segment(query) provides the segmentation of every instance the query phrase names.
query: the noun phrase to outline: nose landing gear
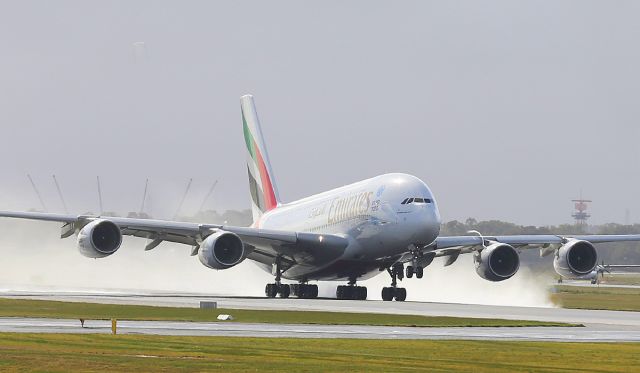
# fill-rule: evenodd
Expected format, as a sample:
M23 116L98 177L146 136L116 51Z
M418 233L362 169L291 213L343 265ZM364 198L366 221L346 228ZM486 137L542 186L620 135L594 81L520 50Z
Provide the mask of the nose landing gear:
M405 301L407 294L406 289L397 287L397 279L402 280L404 273L404 265L401 263L395 263L392 267L387 269L387 271L392 278L391 287L384 287L382 290L382 301L391 301L394 299L397 301Z

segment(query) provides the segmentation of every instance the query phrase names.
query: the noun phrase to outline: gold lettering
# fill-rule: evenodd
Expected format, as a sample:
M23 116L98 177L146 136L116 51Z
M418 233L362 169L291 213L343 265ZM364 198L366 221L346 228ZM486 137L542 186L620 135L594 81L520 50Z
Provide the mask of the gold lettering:
M365 204L364 208L363 213L366 213L368 210L370 206L371 202L371 197L373 194L373 192L369 192L365 193Z
M336 198L334 199L333 199L329 208L328 215L328 224L332 224L335 223L335 217L336 213L335 209L336 201L338 201L338 199Z

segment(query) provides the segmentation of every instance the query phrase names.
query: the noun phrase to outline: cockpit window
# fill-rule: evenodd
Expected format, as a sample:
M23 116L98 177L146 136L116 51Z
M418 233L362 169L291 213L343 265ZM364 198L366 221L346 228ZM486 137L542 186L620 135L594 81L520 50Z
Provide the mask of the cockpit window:
M421 203L432 203L432 200L428 198L425 198L415 197L413 198L407 198L400 203L402 204Z

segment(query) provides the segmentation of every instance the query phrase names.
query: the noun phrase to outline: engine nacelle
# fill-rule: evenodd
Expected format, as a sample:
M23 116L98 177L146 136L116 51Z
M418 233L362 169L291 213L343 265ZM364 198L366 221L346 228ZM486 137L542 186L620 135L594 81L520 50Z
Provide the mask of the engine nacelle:
M597 252L593 244L587 241L573 239L559 248L556 252L553 264L556 272L563 277L568 278L579 278L589 274L594 271L597 265Z
M122 234L119 227L114 223L108 220L101 219L90 222L81 229L78 235L77 242L80 253L85 256L91 258L103 258L113 254L118 250L122 242Z
M236 234L223 231L219 231L207 237L202 243L198 255L199 259L203 265L210 268L219 270L229 268L238 264L244 260L246 256L245 248L243 242Z
M495 282L508 279L514 275L518 271L520 262L518 253L513 247L507 244L498 243L494 243L479 252L474 252L474 261L477 274L484 279Z

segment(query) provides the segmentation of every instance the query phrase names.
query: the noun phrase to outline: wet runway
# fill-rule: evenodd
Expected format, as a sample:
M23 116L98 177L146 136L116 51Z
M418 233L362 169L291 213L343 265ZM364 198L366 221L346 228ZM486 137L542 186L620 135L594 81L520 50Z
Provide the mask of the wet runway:
M198 307L200 301L217 301L219 308L306 310L420 315L511 319L564 322L584 324L586 327L514 327L492 328L483 327L453 328L389 327L367 326L297 325L260 324L223 322L210 323L141 321L118 321L118 331L122 334L153 334L172 335L322 338L428 339L532 340L539 341L629 341L640 342L640 313L634 312L562 309L558 308L519 307L415 302L341 301L331 299L275 299L209 296L198 294L103 294L69 293L47 294L23 292L0 293L2 297L122 304L133 304L180 307ZM83 329L78 320L7 318L0 318L0 331L11 332L92 333L110 333L110 321L87 320Z

